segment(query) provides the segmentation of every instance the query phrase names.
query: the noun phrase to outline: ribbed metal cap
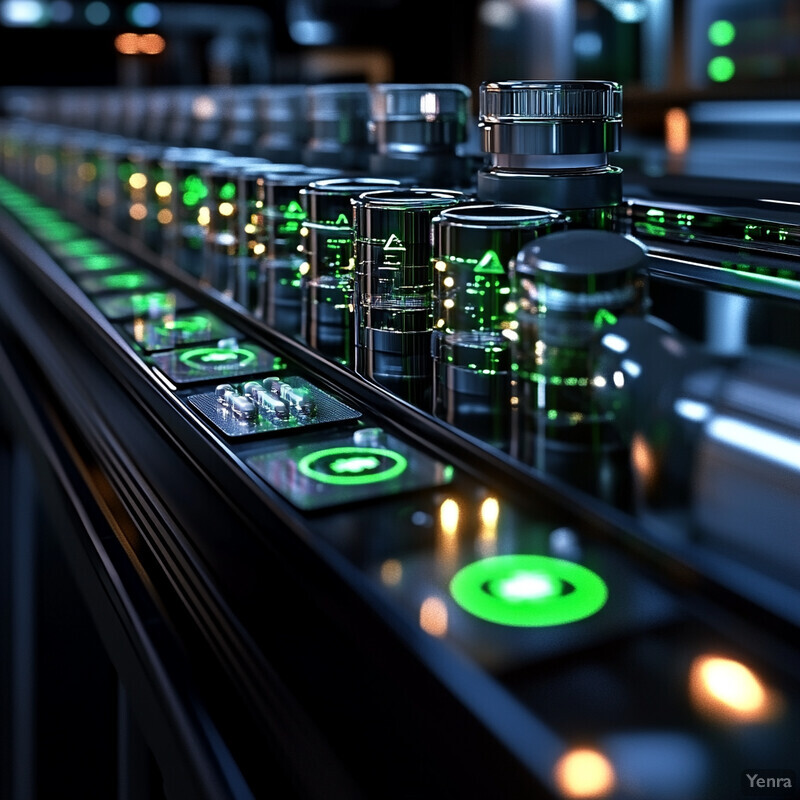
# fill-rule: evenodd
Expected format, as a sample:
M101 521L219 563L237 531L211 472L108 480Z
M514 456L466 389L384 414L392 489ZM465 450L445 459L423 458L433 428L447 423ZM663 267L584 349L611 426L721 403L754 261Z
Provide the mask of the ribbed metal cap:
M489 153L507 156L529 155L538 156L599 154L619 150L619 132L622 122L622 87L617 83L605 81L506 81L502 82L484 82L480 88L478 125L482 132L483 149Z
M504 81L500 82L484 82L480 88L480 119L504 122L532 120L582 119L591 120L622 120L622 87L618 83L602 81L537 82L533 81Z

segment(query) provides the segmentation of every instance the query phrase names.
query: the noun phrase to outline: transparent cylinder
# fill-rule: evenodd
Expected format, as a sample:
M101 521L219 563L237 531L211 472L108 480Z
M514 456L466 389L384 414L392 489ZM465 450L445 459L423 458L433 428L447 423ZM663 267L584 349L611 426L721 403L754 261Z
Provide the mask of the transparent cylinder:
M434 269L433 316L433 407L435 415L475 436L507 451L510 445L511 391L511 340L516 334L509 276L510 264L525 244L539 237L564 228L565 220L558 212L538 207L497 204L475 204L445 209L432 220Z
M399 397L417 406L430 410L432 397L432 363L431 352L433 275L431 233L431 218L446 208L471 201L467 194L456 191L408 188L366 192L353 199L356 255L354 293L355 331L355 368L358 373L385 387Z

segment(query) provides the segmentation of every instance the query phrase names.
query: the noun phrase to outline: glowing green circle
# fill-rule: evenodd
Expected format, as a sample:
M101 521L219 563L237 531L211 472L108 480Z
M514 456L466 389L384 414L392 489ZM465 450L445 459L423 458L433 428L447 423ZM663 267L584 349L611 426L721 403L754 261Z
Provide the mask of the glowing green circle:
M709 61L708 68L708 74L711 79L716 82L725 82L731 80L735 73L735 63L729 56L716 56Z
M406 470L408 463L406 458L397 452L382 448L350 446L324 449L312 452L303 457L298 463L298 470L305 476L323 483L335 485L365 485L390 480L399 476ZM392 463L388 468L380 472L369 474L331 474L327 472L323 472L315 467L321 460L333 457L338 457L344 460L350 459L354 460L374 458L388 458Z
M181 362L188 366L196 368L206 368L210 365L221 366L226 366L232 361L236 360L236 366L246 367L256 361L256 355L253 351L243 348L200 347L189 350L181 354L179 358Z
M728 20L720 19L711 23L708 29L708 39L712 45L722 47L729 45L734 41L736 34L736 27Z
M534 555L502 555L476 561L459 570L450 582L450 592L455 601L466 611L480 618L497 624L520 627L540 627L567 624L593 615L605 605L608 595L606 584L595 572L577 563L546 556ZM565 584L571 590L564 594Z

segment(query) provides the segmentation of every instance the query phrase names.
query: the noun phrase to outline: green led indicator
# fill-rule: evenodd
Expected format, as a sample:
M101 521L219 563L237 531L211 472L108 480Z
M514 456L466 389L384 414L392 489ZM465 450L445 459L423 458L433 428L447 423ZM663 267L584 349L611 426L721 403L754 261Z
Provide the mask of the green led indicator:
M221 186L219 190L219 199L224 200L230 200L235 198L236 194L236 184L232 182L227 182Z
M251 350L244 348L203 347L189 350L181 354L179 358L182 363L192 368L201 368L229 364L236 361L237 366L246 367L256 362L256 354Z
M351 226L351 221L346 214L342 212L337 219L334 224L338 226L338 225L345 226Z
M709 61L708 68L708 74L711 79L716 82L725 82L731 80L735 73L735 65L733 60L727 56L716 56Z
M505 274L505 271L496 252L492 250L488 250L475 266L474 273L491 274Z
M730 21L720 19L711 23L708 30L708 38L711 44L715 46L722 47L729 45L734 41L736 34L736 28Z
M546 556L530 555L503 555L480 560L468 565L457 572L450 584L450 592L456 602L467 612L492 623L518 627L541 627L565 624L584 619L600 611L607 601L608 591L605 582L593 571L577 563Z
M322 483L344 486L366 485L390 480L399 476L405 471L408 465L407 459L396 451L380 448L349 446L344 446L315 451L304 456L298 463L298 471L307 477Z

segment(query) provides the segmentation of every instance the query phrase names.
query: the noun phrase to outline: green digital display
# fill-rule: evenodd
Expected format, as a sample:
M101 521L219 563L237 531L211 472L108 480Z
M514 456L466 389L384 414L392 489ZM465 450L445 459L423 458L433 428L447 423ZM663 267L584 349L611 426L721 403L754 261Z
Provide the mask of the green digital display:
M457 572L450 583L450 591L455 602L470 614L496 624L519 627L540 627L560 625L584 619L600 611L607 601L608 591L605 582L593 571L577 563L547 556L514 554L497 556L473 562Z
M357 486L387 481L397 477L404 473L408 465L407 459L396 451L382 448L351 446L342 446L311 452L298 461L298 471L307 477L323 483L344 486Z

